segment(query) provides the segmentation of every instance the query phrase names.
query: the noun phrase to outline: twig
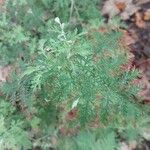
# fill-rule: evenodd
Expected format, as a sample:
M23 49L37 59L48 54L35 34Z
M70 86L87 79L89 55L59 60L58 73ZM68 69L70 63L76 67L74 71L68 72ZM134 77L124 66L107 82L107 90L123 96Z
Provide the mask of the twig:
M74 6L74 0L71 0L71 1L70 14L70 20L69 18L70 22L72 17Z

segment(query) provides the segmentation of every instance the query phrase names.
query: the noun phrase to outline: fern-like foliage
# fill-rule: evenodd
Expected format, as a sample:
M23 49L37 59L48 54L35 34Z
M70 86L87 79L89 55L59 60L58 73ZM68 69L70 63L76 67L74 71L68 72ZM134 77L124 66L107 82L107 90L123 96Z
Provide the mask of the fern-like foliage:
M73 139L67 138L66 138L61 141L60 142L58 149L65 150L70 150L68 149L77 150L109 150L113 150L117 148L118 146L117 141L115 139L115 132L112 132L114 131L107 129L109 130L103 130L98 132L102 132L100 134L96 132L89 132L91 131L81 132L78 136L71 138ZM100 135L105 135L104 137Z
M6 140L11 141L11 149L27 149L31 147L30 136L32 141L32 146L41 146L43 150L48 148L70 150L68 149L89 150L114 150L118 145L116 132L125 138L130 139L137 138L143 126L140 122L142 119L145 125L144 119L147 117L147 110L135 100L134 96L138 93L139 89L132 81L138 76L138 70L124 70L122 66L128 62L128 58L120 41L122 34L118 27L123 25L117 19L111 20L109 24L105 24L98 8L99 4L99 0L83 0L65 0L61 1L45 0L34 0L30 1L22 0L7 0L1 13L0 30L0 51L1 55L0 64L10 64L15 68L11 74L11 79L0 88L6 97L11 108L3 107L8 111L16 107L16 111L9 114L5 110L1 108L0 109L6 116L1 116L2 125L0 128L0 137L5 145L4 149L10 148ZM15 119L9 120L8 127L6 126L7 114L11 119L12 113L20 117L21 115L21 122L18 118L14 124ZM27 131L20 126L24 126L31 131L32 135L28 136ZM100 32L100 28L105 26L106 32ZM92 129L95 124L97 129ZM4 132L9 128L8 133ZM70 138L65 136L70 134ZM15 134L19 134L18 136L14 137ZM65 143L63 147L61 143Z
M133 95L135 89L131 82L137 75L137 71L131 71L125 72L121 70L121 65L126 63L126 59L124 55L120 50L121 47L118 44L120 36L120 32L114 32L104 35L100 33L95 33L82 35L78 35L75 30L74 33L66 32L62 29L63 24L59 22L57 30L57 23L54 31L53 26L50 22L47 27L48 33L43 35L47 38L39 40L39 49L38 54L36 58L33 63L28 66L26 70L22 75L19 84L20 85L19 89L25 88L25 93L29 91L32 97L33 95L36 99L36 92L44 92L43 96L43 100L48 101L55 103L60 104L65 101L68 101L66 107L69 111L72 107L75 102L77 102L78 114L79 119L81 124L84 124L88 122L99 114L100 120L105 122L110 123L110 118L114 115L112 122L116 119L115 115L117 112L117 117L120 116L119 118L129 117L138 118L142 113L139 105L135 103ZM98 99L95 97L99 95ZM90 41L88 36L90 36ZM52 36L53 38L49 37Z
M23 123L24 123L21 116L20 117L15 115L14 114L16 110L15 111L15 107L11 106L12 105L8 102L2 99L0 99L0 114L1 112L0 119L0 123L1 121L0 128L0 146L1 150L10 149L14 150L21 149L27 149L31 148L31 142L27 131L25 131L23 127Z

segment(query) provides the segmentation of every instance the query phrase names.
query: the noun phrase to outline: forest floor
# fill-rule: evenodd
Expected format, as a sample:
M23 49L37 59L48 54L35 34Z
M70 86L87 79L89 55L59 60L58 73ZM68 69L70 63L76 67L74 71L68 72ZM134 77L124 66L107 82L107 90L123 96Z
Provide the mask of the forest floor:
M134 66L140 70L141 74L141 75L138 80L139 83L142 84L143 88L142 93L141 91L140 96L142 99L142 103L148 105L150 104L150 0L106 0L108 1L104 1L102 11L104 15L107 19L116 16L120 16L122 19L127 25L127 30L126 28L124 34L124 38L123 40L125 44L134 55L132 59L132 66ZM133 143L127 145L123 142L122 149L123 150L150 150L150 139L150 132L148 132L148 137L143 137L146 139L143 143L138 145L139 146L134 146L137 144Z
M143 97L143 103L150 103L150 0L109 0L104 2L103 8L103 12L104 16L108 17L112 17L117 15L121 16L122 20L127 24L127 28L124 33L124 37L123 42L124 40L125 45L127 45L131 52L134 54L133 65L140 70L141 74L141 78L140 76L139 79L144 86L141 96Z

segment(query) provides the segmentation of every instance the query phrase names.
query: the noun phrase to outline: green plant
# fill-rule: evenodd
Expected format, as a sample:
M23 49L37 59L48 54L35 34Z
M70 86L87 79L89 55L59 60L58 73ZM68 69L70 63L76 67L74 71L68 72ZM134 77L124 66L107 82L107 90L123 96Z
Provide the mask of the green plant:
M13 107L10 103L3 99L0 99L0 123L1 121L0 128L0 146L2 150L8 149L12 149L19 150L23 148L23 149L27 149L31 147L31 142L27 131L24 130L26 129L22 126L24 123L21 116L17 115L14 115L15 111L15 107Z
M25 143L19 143L17 139L22 139L18 136L13 138L15 139L10 148L6 143L5 149L28 149L24 144L32 142L32 144L27 144L30 148L41 145L42 150L50 147L54 149L76 149L80 150L89 149L89 150L100 149L112 150L118 147L117 134L127 139L137 138L143 125L139 122L147 117L147 112L145 108L135 100L134 95L136 95L139 89L132 81L138 76L138 70L124 70L122 66L128 62L128 57L124 51L123 47L120 43L120 39L122 34L118 28L123 24L116 25L115 21L112 21L111 24L105 24L103 19L99 12L97 0L90 1L90 0L81 1L67 0L62 1L44 0L31 0L33 1L20 0L8 1L2 10L0 25L1 57L1 64L11 64L14 68L11 74L11 79L3 85L1 89L7 100L10 106L14 104L16 108L15 114L17 117L19 112L22 117L22 123L26 128L22 129L20 123L14 124L10 122L9 125L12 131L18 133L22 132L24 140ZM98 29L105 26L105 32L103 33ZM33 135L26 134L29 129ZM11 142L13 134L9 134ZM65 142L64 148L60 145ZM4 126L0 130L5 131ZM88 137L87 141L83 141L86 137ZM1 118L4 120L7 115ZM109 141L109 145L106 144Z

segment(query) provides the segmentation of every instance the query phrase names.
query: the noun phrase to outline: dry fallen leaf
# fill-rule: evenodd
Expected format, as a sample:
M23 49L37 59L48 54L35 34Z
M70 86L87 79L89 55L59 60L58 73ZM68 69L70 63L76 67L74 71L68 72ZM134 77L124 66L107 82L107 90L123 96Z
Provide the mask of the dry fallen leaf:
M128 145L124 142L121 142L120 146L120 150L130 150Z
M77 109L75 108L73 109L69 112L68 113L66 119L67 120L72 120L76 118L77 114Z
M79 133L78 132L80 128L81 127L77 126L73 128L69 128L68 126L64 125L63 124L60 128L60 130L59 130L62 135L67 136L71 136L77 134L75 133Z
M58 141L57 137L53 136L51 138L51 143L56 146L58 142Z
M143 21L142 14L140 12L136 12L135 15L135 23L137 27L141 28L145 28L145 22Z
M136 0L136 4L139 5L140 5L150 2L150 0Z
M148 9L144 14L144 19L145 21L149 21L150 19L150 9Z
M122 41L123 45L128 46L131 44L135 43L135 39L131 36L133 35L130 35L130 33L128 31L124 30L123 33Z
M102 27L99 27L98 31L101 33L107 33L108 31L109 30L105 27L101 26Z
M4 0L0 0L0 5L3 5L4 4Z
M120 12L118 8L117 10L117 7L115 5L115 0L109 0L105 1L105 2L103 6L102 13L105 14L103 15L108 14L110 18L116 15Z
M102 13L105 14L103 15L108 14L110 18L114 16L119 14L120 13L121 18L124 20L126 20L130 18L130 16L131 16L141 8L137 5L133 4L133 2L132 2L133 0L108 0L106 1L105 1L103 6Z
M11 66L3 66L5 67L0 66L0 84L2 82L6 82L8 80L10 72L12 68Z
M126 7L126 3L124 2L115 2L115 5L120 12L124 11Z

